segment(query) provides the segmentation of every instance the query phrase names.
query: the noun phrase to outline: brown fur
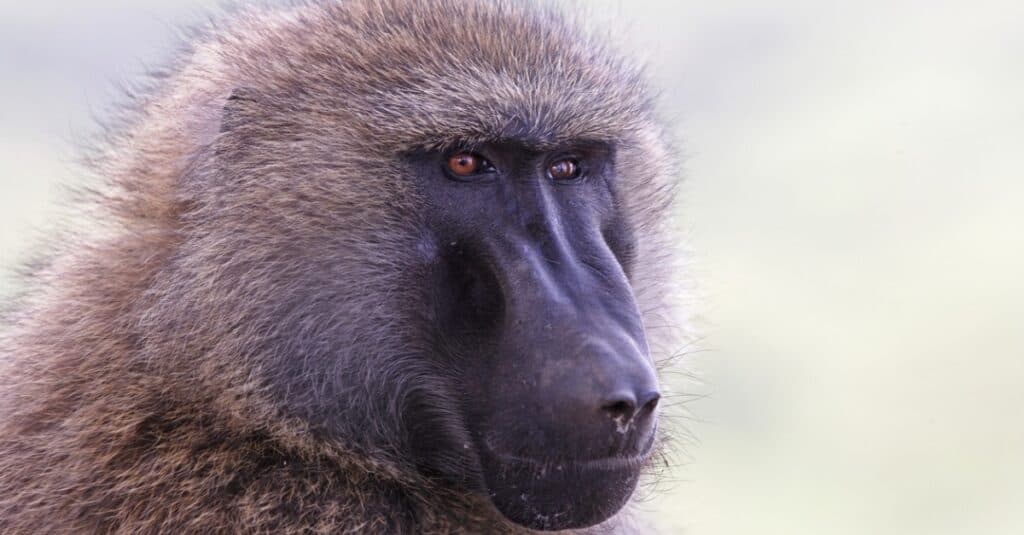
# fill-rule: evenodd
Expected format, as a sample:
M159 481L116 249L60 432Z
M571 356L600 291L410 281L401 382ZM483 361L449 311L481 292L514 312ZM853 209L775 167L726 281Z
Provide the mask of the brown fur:
M668 216L675 170L637 69L549 8L522 2L348 0L240 11L197 34L177 65L154 77L91 161L102 182L91 192L95 232L66 235L49 260L33 268L27 296L7 317L0 360L0 533L197 533L516 532L482 497L466 494L419 475L402 453L394 407L408 394L393 384L418 366L413 356L422 343L408 328L407 304L421 298L398 280L419 240L416 197L396 156L408 150L505 135L525 136L542 145L575 138L617 140L624 208L639 232L638 268L632 280L656 357L664 359L674 342L664 331L667 297ZM306 358L300 373L284 376L281 358ZM630 522L622 514L595 530L623 531ZM325 369L313 355L339 353L338 366Z

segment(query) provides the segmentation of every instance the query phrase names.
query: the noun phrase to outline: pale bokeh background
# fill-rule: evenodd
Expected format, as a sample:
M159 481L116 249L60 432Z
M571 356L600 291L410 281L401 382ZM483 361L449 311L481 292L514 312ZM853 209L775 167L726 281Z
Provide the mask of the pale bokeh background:
M578 0L625 32L631 45L649 59L688 156L684 231L698 253L696 271L707 294L708 350L694 355L688 366L704 378L686 388L707 397L688 405L698 419L687 424L700 441L671 476L670 492L649 504L668 534L1024 534L1024 172L1024 3L1009 1L676 1ZM118 99L113 85L168 57L176 25L197 20L210 0L94 0L90 2L0 0L0 266L9 270L57 215L58 182L75 182L75 141L95 131L93 118ZM0 296L15 289L7 270L0 278Z

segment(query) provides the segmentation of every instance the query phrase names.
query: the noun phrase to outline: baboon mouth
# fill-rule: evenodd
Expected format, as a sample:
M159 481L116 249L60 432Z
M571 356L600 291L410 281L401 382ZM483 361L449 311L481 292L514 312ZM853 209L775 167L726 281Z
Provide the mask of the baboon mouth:
M515 523L531 529L548 531L584 528L603 522L619 511L629 499L638 482L643 466L653 454L653 440L641 454L613 456L590 459L553 459L505 453L495 449L491 444L485 444L484 461L484 475L490 501L505 517Z
M505 465L532 469L541 475L551 472L573 471L578 472L605 471L638 470L642 468L653 455L656 433L652 433L647 443L638 454L612 456L590 459L547 459L502 452L488 439L485 445L488 453L501 463Z
M630 469L639 469L646 461L649 455L643 455L619 457L608 457L589 460L546 460L510 455L499 455L498 459L504 463L509 464L515 463L541 470L553 470L560 471L568 469L582 471L610 471Z

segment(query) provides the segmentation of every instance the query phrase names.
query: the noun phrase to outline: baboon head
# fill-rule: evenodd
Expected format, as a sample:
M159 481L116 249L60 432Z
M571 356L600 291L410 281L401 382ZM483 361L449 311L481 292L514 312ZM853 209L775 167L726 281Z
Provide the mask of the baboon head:
M351 0L304 5L268 24L256 11L200 46L173 86L190 90L162 97L191 119L164 134L164 144L195 143L173 188L181 210L175 233L176 252L154 282L143 323L153 326L150 346L197 358L189 364L249 388L270 433L300 427L311 441L356 452L403 472L488 497L505 518L533 529L561 529L594 525L614 515L628 500L657 441L659 390L651 333L644 328L662 304L666 243L663 229L674 183L667 153L639 70L552 9L527 3L444 0Z

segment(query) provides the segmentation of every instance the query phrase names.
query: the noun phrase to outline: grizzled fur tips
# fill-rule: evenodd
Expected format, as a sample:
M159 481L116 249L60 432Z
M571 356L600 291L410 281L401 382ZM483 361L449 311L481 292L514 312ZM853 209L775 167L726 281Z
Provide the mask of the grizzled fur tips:
M427 473L410 456L409 405L428 407L437 432L455 442L471 440L449 399L460 386L423 361L435 342L424 332L424 289L408 282L435 248L422 216L423 195L406 178L405 154L497 140L523 139L539 150L576 139L616 143L618 208L631 223L636 243L629 279L653 358L662 364L681 341L673 329L657 328L674 321L674 248L669 231L677 171L640 70L551 6L507 0L344 0L301 2L285 7L243 8L195 33L180 58L137 93L88 160L98 180L87 193L94 230L67 235L26 278L27 294L7 313L0 341L0 533L210 533L517 533L525 530L502 517L474 485L479 467L456 454L438 461L439 470L465 474L465 485ZM635 524L629 509L584 532L623 532Z

